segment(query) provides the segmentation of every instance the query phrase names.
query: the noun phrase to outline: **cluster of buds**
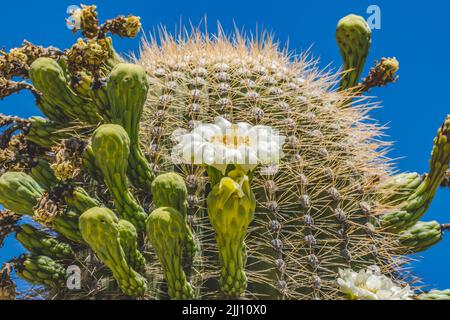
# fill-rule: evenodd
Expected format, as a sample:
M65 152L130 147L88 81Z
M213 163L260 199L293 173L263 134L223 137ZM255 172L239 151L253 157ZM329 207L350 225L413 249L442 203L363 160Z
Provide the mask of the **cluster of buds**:
M52 149L55 154L55 162L51 164L51 168L52 168L54 172L56 177L63 181L74 179L80 172L81 163L82 161L81 154L84 150L86 146L84 142L75 138L73 139L67 139L63 140L60 144L56 144Z
M76 8L70 11L70 19L67 20L68 26L72 28L76 33L79 29L87 39L104 38L107 33L118 35L121 37L128 37L133 38L138 34L141 28L140 17L130 15L126 17L122 16L107 20L105 23L99 26L98 16L96 10L96 6L94 5L89 6L81 5L81 8Z
M394 57L392 58L381 58L380 62L376 61L375 66L371 68L369 75L365 78L360 86L361 91L364 92L370 91L369 90L374 87L380 87L388 85L390 83L398 81L398 77L396 74L399 68L399 61Z
M4 210L0 211L0 247L2 247L4 239L7 237L17 229L16 224L20 218L20 216L11 211L7 210Z
M0 271L0 300L14 300L16 296L16 287L13 281L11 280L12 264L8 263L5 263Z
M86 69L93 74L97 74L100 68L99 68L105 61L108 57L109 54L105 39L98 40L88 39L86 43L81 37L66 53L67 57L67 61L68 67L70 73L75 75L79 74L82 70Z
M52 47L45 48L41 46L37 46L27 41L24 41L20 48L13 48L8 52L0 51L0 78L9 79L13 77L18 77L27 78L28 76L29 67L37 58L45 56L46 57L50 57L57 60L62 56L62 52L59 49Z

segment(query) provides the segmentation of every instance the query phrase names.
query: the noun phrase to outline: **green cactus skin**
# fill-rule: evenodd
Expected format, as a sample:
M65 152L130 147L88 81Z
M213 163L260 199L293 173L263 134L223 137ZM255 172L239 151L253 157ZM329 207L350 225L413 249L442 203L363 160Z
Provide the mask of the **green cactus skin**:
M380 186L380 190L383 194L382 199L383 203L387 203L391 205L397 205L406 200L420 185L423 181L423 176L417 173L401 173L391 177Z
M53 220L52 224L52 228L57 232L66 238L76 243L84 244L85 243L82 237L81 233L79 229L79 220L80 214L72 210L68 210L62 214L63 215L58 216Z
M21 172L5 172L0 178L0 204L4 206L7 209L15 212L18 214L22 214L33 215L35 206L36 206L39 198L43 195L44 191L39 184L28 175Z
M400 232L399 237L400 244L403 246L404 250L410 253L415 253L423 251L438 243L442 240L442 227L437 221L423 222L419 221L414 225L406 230Z
M448 290L432 290L428 292L420 294L417 298L419 300L450 300L450 289L446 289Z
M75 187L74 189L63 194L65 203L70 207L75 210L80 214L88 209L96 206L100 206L100 202L96 199L90 197L87 191L81 187ZM46 190L50 191L60 183L59 179L54 175L54 172L50 165L47 161L40 159L35 167L32 168L30 175L36 182Z
M29 74L35 88L43 94L45 101L53 106L58 106L67 118L95 124L101 121L101 117L97 114L96 109L92 104L76 95L68 84L62 68L56 61L50 58L38 58L31 64ZM57 119L64 123L65 119Z
M450 116L447 116L446 120L439 130L435 139L430 161L430 170L423 181L413 194L408 197L398 211L390 212L384 215L381 222L383 226L396 231L404 230L415 224L423 215L427 210L434 196L436 191L443 179L448 168L450 160Z
M130 141L128 136L124 129L119 125L109 124L105 124L96 129L92 138L92 149L95 159L97 167L101 170L106 184L114 200L116 210L120 217L131 222L136 227L138 231L144 229L147 215L131 193L128 188L128 180L126 175L128 163L128 158L130 147Z
M142 152L140 145L139 132L139 124L147 94L149 86L146 73L144 69L137 65L120 63L111 72L107 86L107 92L111 107L111 119L113 123L121 125L126 131L130 139L130 151L128 173L131 183L137 188L149 192L154 176L149 164Z
M49 118L49 120L62 123L67 122L71 120L60 107L53 104L49 102L48 98L44 97L45 96L40 96L37 101L37 104L39 109L45 116Z
M135 270L139 272L145 271L144 270L146 262L145 258L142 254L138 249L138 242L137 244L138 237L136 229L131 223L125 220L119 220L118 224L119 232L120 243L124 251L126 258L127 263Z
M108 67L111 71L117 64L125 62L124 61L124 59L118 54L114 48L111 37L106 37L105 39L105 43L107 48L109 52L108 58L105 63Z
M94 207L83 213L80 217L79 225L83 238L95 252L98 257L113 273L114 277L125 294L134 297L142 297L146 289L146 280L140 275L127 263L125 254L120 242L119 220L111 210L104 208Z
M102 181L103 178L100 171L97 167L95 162L95 158L92 150L92 146L88 145L84 151L82 155L82 166L84 170L88 173L91 178L98 181Z
M151 193L153 197L153 201L156 207L171 207L179 211L183 216L185 221L187 234L186 237L186 251L184 256L186 261L182 264L185 266L185 270L187 273L192 265L195 254L198 249L198 245L193 233L187 223L187 219L188 203L187 199L188 195L188 191L183 178L178 174L170 172L170 173L161 174L154 179L151 186Z
M76 79L76 84L71 86L76 92L80 96L87 100L91 100L96 107L98 111L99 115L101 115L106 122L110 119L110 108L104 83L93 83L93 78L84 72L78 72Z
M30 120L30 126L28 130L27 135L28 140L35 143L40 146L45 148L49 148L56 143L66 138L70 137L70 133L61 131L65 127L52 121L47 120L41 117L31 117Z
M188 191L184 179L178 174L170 172L172 173L168 173L162 174L156 177L151 186L151 192L153 197L153 201L156 207L170 207L174 208L183 214L185 218L187 214L188 205L187 201Z
M340 89L343 90L355 87L358 83L366 61L371 45L371 30L364 18L352 14L341 19L338 23L336 31L336 38L344 64L344 71L348 71L342 76Z
M64 198L67 205L74 209L81 214L82 213L87 210L93 207L100 206L100 202L97 200L93 198L88 195L87 191L80 187L76 187L73 191L68 193Z
M24 214L32 216L34 213L34 208L44 193L45 190L29 175L19 172L7 172L0 177L0 203L6 208L19 214ZM80 243L83 243L78 227L78 222L79 214L74 212L70 213L65 213L56 217L52 222L52 227L56 231L70 240ZM80 199L76 202L87 204L83 201L89 201L91 204L93 200Z
M162 207L152 211L147 220L147 226L146 231L151 243L154 248L161 263L168 286L168 292L171 299L181 299L185 300L190 299L195 299L195 291L191 285L187 280L186 275L183 269L183 256L186 249L185 247L187 234L186 225L182 214L174 208L166 207Z
M219 283L221 291L226 297L232 298L236 298L245 292L247 285L247 278L244 270L246 261L245 245L244 240L247 234L249 225L253 218L256 205L255 197L249 186L249 180L247 176L241 176L236 179L236 181L229 177L222 178L218 185L216 184L207 198L208 214L211 223L215 231L221 266L220 278Z
M29 174L42 188L46 190L50 190L56 186L59 181L55 176L53 170L48 162L42 159L38 159L37 163L34 165Z
M51 288L59 288L64 285L66 278L66 269L60 264L47 256L31 255L22 255L16 263L15 266L16 274L25 280L33 284L40 285L44 285Z
M27 224L22 224L20 230L16 234L16 239L31 253L35 255L40 255L47 256L55 260L68 260L74 258L74 253L71 247L67 244L59 241L55 238L47 233L37 229L31 225Z

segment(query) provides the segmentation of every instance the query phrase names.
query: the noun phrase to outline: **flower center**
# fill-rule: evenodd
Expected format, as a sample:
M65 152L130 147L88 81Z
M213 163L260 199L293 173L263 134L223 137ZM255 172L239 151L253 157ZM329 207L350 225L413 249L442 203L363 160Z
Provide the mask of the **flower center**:
M234 129L231 129L229 133L222 135L215 135L211 137L210 141L211 143L215 143L222 144L230 148L237 148L243 145L245 145L249 146L251 141L249 136L240 135L238 130Z

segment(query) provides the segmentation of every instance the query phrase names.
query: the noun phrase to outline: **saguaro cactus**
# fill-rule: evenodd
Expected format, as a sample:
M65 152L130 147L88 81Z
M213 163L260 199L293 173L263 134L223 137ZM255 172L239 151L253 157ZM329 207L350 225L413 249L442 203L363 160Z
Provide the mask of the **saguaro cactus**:
M449 226L436 221L422 221L439 185L448 185L450 115L435 137L428 174L410 173L391 174L397 171L385 153L390 144L379 139L383 129L367 119L374 102L360 97L372 88L396 81L399 62L394 58L381 58L365 78L361 77L371 44L371 31L364 19L351 14L338 22L336 37L343 60L343 73L331 78L311 67L305 56L293 61L268 38L257 42L238 35L231 39L220 34L212 37L195 30L191 36L173 38L165 32L162 39L143 43L139 57L128 61L117 54L107 33L134 38L140 29L140 17L122 16L99 23L95 6L83 6L71 13L75 31L84 36L66 51L27 44L0 54L0 98L22 90L31 90L44 116L27 119L0 115L0 173L0 204L8 210L0 213L0 246L7 235L14 234L30 253L7 263L0 273L0 297L14 298L14 274L41 286L43 296L64 299L163 299L258 298L281 299L449 299L448 291L421 292L402 269L409 266L403 255L424 251L441 240ZM81 267L82 287L78 290L62 290L69 264ZM333 90L339 76L342 81L339 90ZM26 215L35 222L19 221Z

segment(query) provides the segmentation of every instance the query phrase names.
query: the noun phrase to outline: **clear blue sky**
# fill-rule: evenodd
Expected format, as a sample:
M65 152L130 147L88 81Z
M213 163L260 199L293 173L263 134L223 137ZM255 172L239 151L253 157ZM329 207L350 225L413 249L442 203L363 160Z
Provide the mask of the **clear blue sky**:
M254 30L257 25L274 32L282 42L289 41L289 47L298 52L308 49L313 44L312 51L324 67L330 63L339 68L340 58L334 40L335 26L340 17L353 13L367 16L366 10L369 5L376 4L381 8L382 20L381 30L374 30L372 48L368 61L370 62L383 56L396 56L400 62L400 81L396 84L373 92L383 103L383 108L371 114L382 123L389 125L388 138L396 143L390 157L398 158L398 168L402 171L427 172L427 163L436 131L450 110L448 96L450 65L448 61L450 54L450 27L448 23L450 5L448 1L429 0L416 4L405 1L326 0L304 1L299 0L251 1L174 0L168 1L128 0L124 1L94 1L87 4L98 4L101 19L132 13L141 16L144 30L149 31L160 24L167 25L171 31L180 21L198 23L206 14L210 27L214 30L215 21L220 20L225 30L232 30L234 23L239 27ZM8 48L19 45L23 39L47 46L52 45L62 48L69 47L76 38L65 26L66 9L68 5L79 3L72 1L28 1L2 1L0 25L0 46ZM423 277L425 283L440 289L450 288L450 233L443 242L421 255L423 259L415 264L416 273ZM22 94L0 101L0 112L25 117L38 113L30 94ZM450 190L440 190L424 220L437 220L441 222L450 222L450 211L445 204L450 202ZM10 239L0 251L0 262L8 259L22 249ZM124 39L115 41L116 48L122 53L138 49L139 40Z

